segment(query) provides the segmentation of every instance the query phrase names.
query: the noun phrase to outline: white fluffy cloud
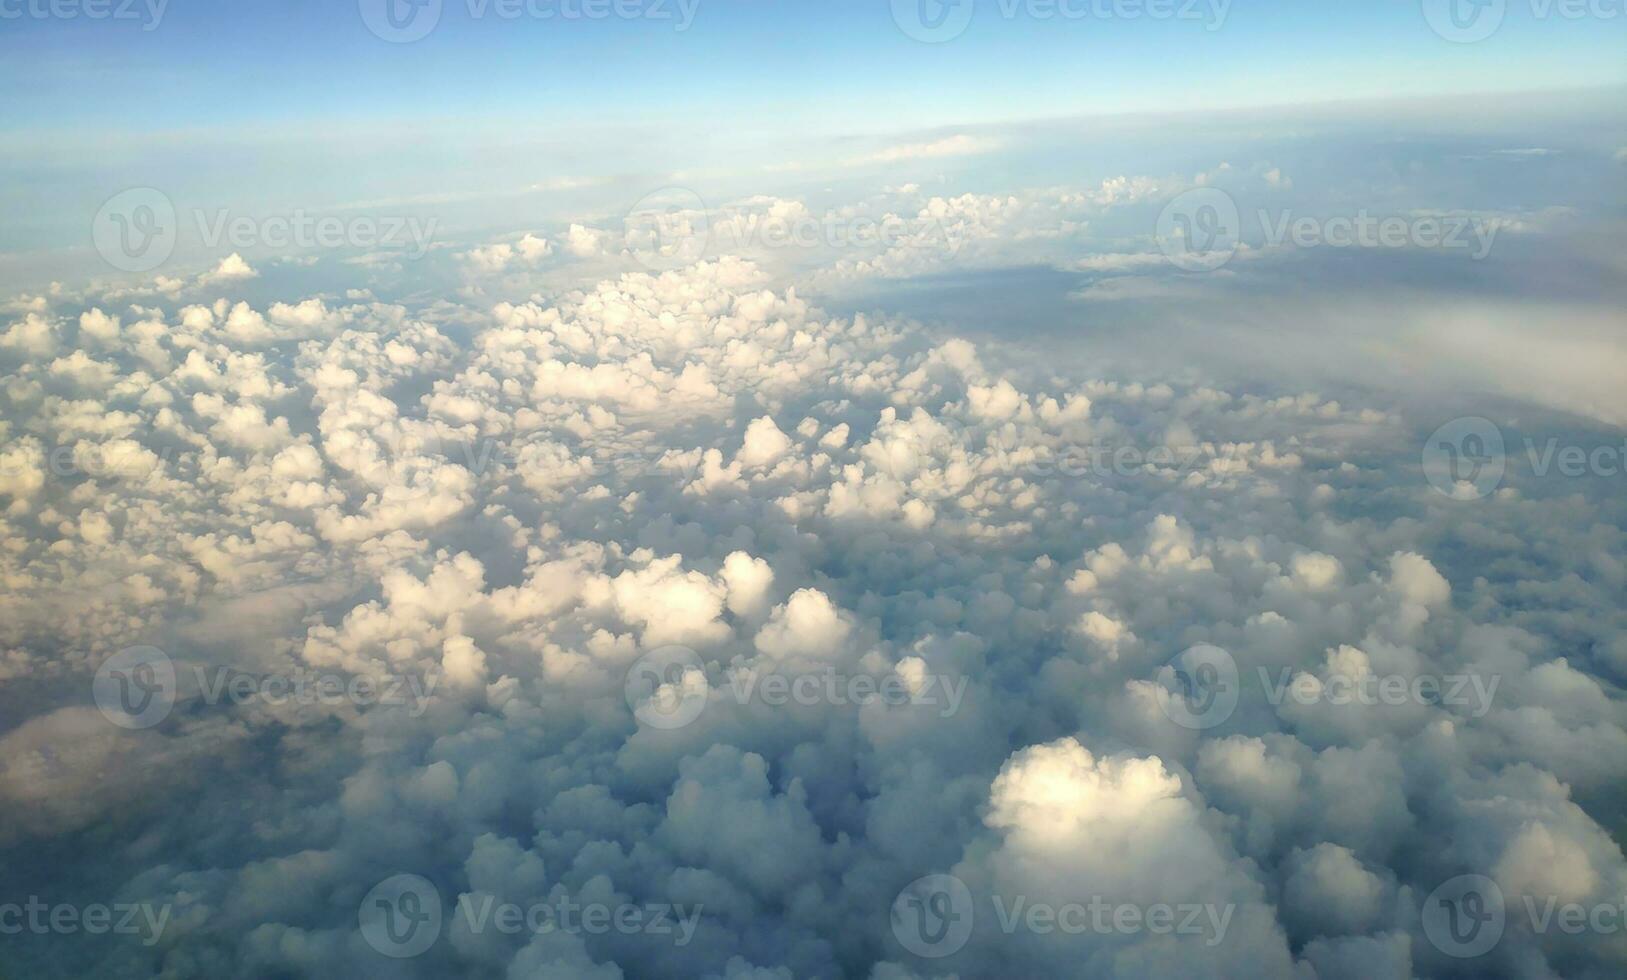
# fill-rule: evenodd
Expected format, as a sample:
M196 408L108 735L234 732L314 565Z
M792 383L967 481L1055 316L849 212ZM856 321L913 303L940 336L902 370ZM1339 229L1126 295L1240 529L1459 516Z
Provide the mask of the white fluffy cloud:
M729 256L658 274L589 275L557 291L526 279L621 254L612 236L578 224L552 242L531 234L462 252L464 272L523 281L524 292L379 302L370 291L249 301L30 303L0 332L0 698L9 722L0 736L0 856L24 892L71 880L104 896L172 905L175 930L153 948L71 947L70 973L367 976L386 968L356 928L361 897L392 874L423 875L443 898L700 908L690 943L632 930L508 935L449 920L441 942L398 968L407 976L1441 976L1456 969L1426 934L1419 909L1442 880L1481 873L1521 903L1619 901L1627 872L1615 835L1626 759L1620 501L1582 492L1548 503L1514 492L1468 503L1440 498L1417 472L1421 436L1439 423L1344 392L1232 390L1207 380L1083 374L885 316L825 313L781 268ZM186 679L223 665L257 678L315 672L412 679L422 697L394 706L220 700L189 680L163 725L126 733L93 708L91 678L113 652L141 643L166 649ZM1110 207L1164 199L1178 182L1127 180L1033 196L896 197L987 260L1003 242L1013 262ZM903 885L933 873L958 876L977 905L965 946L934 963L901 946L889 910ZM993 903L1058 906L1095 901L1202 908L1206 933L1003 929ZM1481 965L1509 975L1610 976L1627 963L1620 937L1542 932L1519 923ZM1181 723L1183 653L1203 643L1226 650L1236 666L1236 708L1212 728ZM653 651L688 648L680 670L655 672L655 694L698 709L687 725L653 725L627 682ZM828 264L809 277L831 281L944 268L945 254L903 249ZM1462 690L1392 702L1338 694L1457 678ZM812 685L813 699L738 695L771 676ZM908 696L857 703L818 685L855 680ZM59 953L40 944L20 953L25 970Z

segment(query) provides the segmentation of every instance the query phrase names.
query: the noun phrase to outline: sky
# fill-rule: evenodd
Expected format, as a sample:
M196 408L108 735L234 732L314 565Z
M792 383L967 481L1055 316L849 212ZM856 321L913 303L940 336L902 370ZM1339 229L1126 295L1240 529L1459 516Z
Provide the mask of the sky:
M954 977L1609 980L1627 964L1627 78L1619 3L1506 0L1367 3L721 2L261 2L112 7L0 3L0 455L0 977L943 979Z
M725 106L759 120L859 131L878 126L983 122L1080 113L1313 102L1341 98L1578 87L1621 79L1619 18L1563 17L1572 7L1511 3L1496 34L1476 44L1453 44L1431 30L1420 4L1212 0L1145 9L1139 4L966 2L973 15L963 32L938 44L909 37L887 3L845 0L815 5L699 0L626 4L633 17L567 19L582 8L574 0L505 5L448 1L422 39L392 45L371 34L355 4L226 2L205 4L171 0L158 15L154 6L131 5L129 21L19 17L6 24L6 83L39 93L7 114L10 128L59 132L93 122L116 132L252 131L289 125L425 118L534 124L652 122L677 128L700 123L709 106ZM921 14L900 1L905 27ZM816 99L805 85L820 80Z
M0 243L7 253L71 247L81 223L62 216L98 204L137 177L234 207L279 208L510 190L587 175L777 168L825 159L902 132L1091 116L1606 87L1627 82L1620 56L1624 21L1606 0L1595 17L1584 8L1525 0L1500 6L1497 32L1475 43L1455 43L1431 29L1424 5L1270 1L1156 6L1152 17L1138 4L964 2L971 17L960 34L933 44L907 34L924 7L850 0L813 5L725 0L627 4L627 18L560 0L508 7L453 0L417 15L434 29L411 43L389 43L370 31L356 3L171 2L114 7L121 17L53 16L44 0L8 0L0 47L0 82L17 94L0 113L7 222Z

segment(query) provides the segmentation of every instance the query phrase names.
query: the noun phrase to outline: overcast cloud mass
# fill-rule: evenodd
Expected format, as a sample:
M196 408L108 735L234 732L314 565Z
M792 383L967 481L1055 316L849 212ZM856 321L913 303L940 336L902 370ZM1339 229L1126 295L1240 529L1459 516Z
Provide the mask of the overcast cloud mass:
M1612 978L1627 974L1627 259L1627 91L1617 7L1414 3L1358 16L1277 4L1114 4L832 3L823 17L714 4L337 4L338 12L188 11L176 0L115 16L0 3L6 61L62 85L3 124L0 254L0 977L499 978ZM127 74L138 104L119 118L81 90L84 65ZM1097 56L1102 88L1069 100L1041 77ZM645 77L650 58L685 59L680 79Z

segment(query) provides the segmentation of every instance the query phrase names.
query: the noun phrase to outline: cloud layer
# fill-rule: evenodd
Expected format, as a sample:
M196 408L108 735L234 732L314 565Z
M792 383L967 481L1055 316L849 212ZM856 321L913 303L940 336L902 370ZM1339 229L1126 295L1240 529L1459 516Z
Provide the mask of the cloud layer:
M1205 181L1126 178L1077 191L919 199L909 234L952 232L955 250L900 243L863 258L713 256L663 271L603 271L635 249L587 223L460 249L467 289L383 302L366 289L253 303L228 294L257 273L237 255L175 290L24 302L3 333L5 421L0 422L0 809L9 901L138 903L170 913L156 941L24 932L6 965L31 975L928 977L933 976L1608 977L1627 965L1622 931L1566 931L1529 908L1620 905L1627 890L1619 833L1627 750L1621 501L1587 483L1549 494L1517 481L1481 501L1448 500L1418 470L1423 438L1439 423L1369 396L1072 371L885 315L833 315L807 289L1029 260L1120 206L1155 206ZM1462 874L1492 881L1507 911L1500 941L1473 960L1431 929L1430 896ZM157 647L176 671L159 723L121 728L97 693L115 654ZM932 940L899 916L912 881L947 874L971 905L958 941ZM415 890L440 906L434 942L407 957L370 909L419 910ZM1146 276L1149 251L1079 260L1111 279ZM331 697L295 693L302 676L377 684ZM807 206L769 198L735 211L795 221ZM548 275L570 285L511 296L502 284ZM969 151L949 140L910 155Z

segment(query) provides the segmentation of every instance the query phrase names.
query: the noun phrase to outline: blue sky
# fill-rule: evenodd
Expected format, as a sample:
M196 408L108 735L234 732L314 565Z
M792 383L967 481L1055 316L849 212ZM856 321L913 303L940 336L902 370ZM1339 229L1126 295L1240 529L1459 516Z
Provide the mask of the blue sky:
M637 18L570 19L583 0L530 0L513 19L498 16L497 0L446 0L433 32L412 43L388 43L367 30L359 2L129 0L128 18L51 17L45 0L0 0L0 84L28 96L10 100L0 120L0 201L10 218L0 233L0 255L83 246L85 220L114 192L145 183L197 204L262 210L489 197L500 199L465 223L479 227L505 213L502 198L589 175L634 187L752 175L819 170L899 141L1034 121L1178 111L1168 135L1206 125L1205 111L1257 106L1295 107L1340 100L1424 100L1464 93L1597 89L1627 82L1620 44L1627 20L1535 15L1542 0L1513 0L1497 33L1478 43L1452 44L1430 29L1420 4L1274 0L1203 0L1175 19L1119 16L1141 0L1069 0L1063 8L1086 16L1047 15L1047 0L975 0L966 30L945 43L922 43L900 29L888 0L801 3L681 0L620 0ZM1104 166L1116 149L1084 127L1069 153L1006 162L1034 173ZM568 194L570 206L625 207L617 195ZM57 0L72 14L83 0ZM747 181L740 193L770 192Z
M895 28L887 0L804 3L693 0L693 24L677 32L678 0L638 0L651 17L575 20L470 16L469 0L447 0L436 30L414 44L385 44L366 30L356 3L169 0L153 30L135 21L17 17L0 26L0 76L11 91L30 93L7 108L7 129L65 130L93 124L115 132L205 128L244 129L323 122L438 117L515 122L702 121L719 111L799 127L811 122L846 129L1005 120L1076 112L1315 101L1332 98L1581 86L1623 80L1621 42L1626 20L1534 18L1530 0L1515 0L1499 33L1478 44L1448 44L1429 30L1418 3L1234 0L1219 18L1205 0L1189 19L1035 17L1022 4L1006 19L1000 0L978 0L969 29L947 44L922 44ZM576 0L536 0L544 7L567 11ZM14 13L33 0L8 0L0 8Z

